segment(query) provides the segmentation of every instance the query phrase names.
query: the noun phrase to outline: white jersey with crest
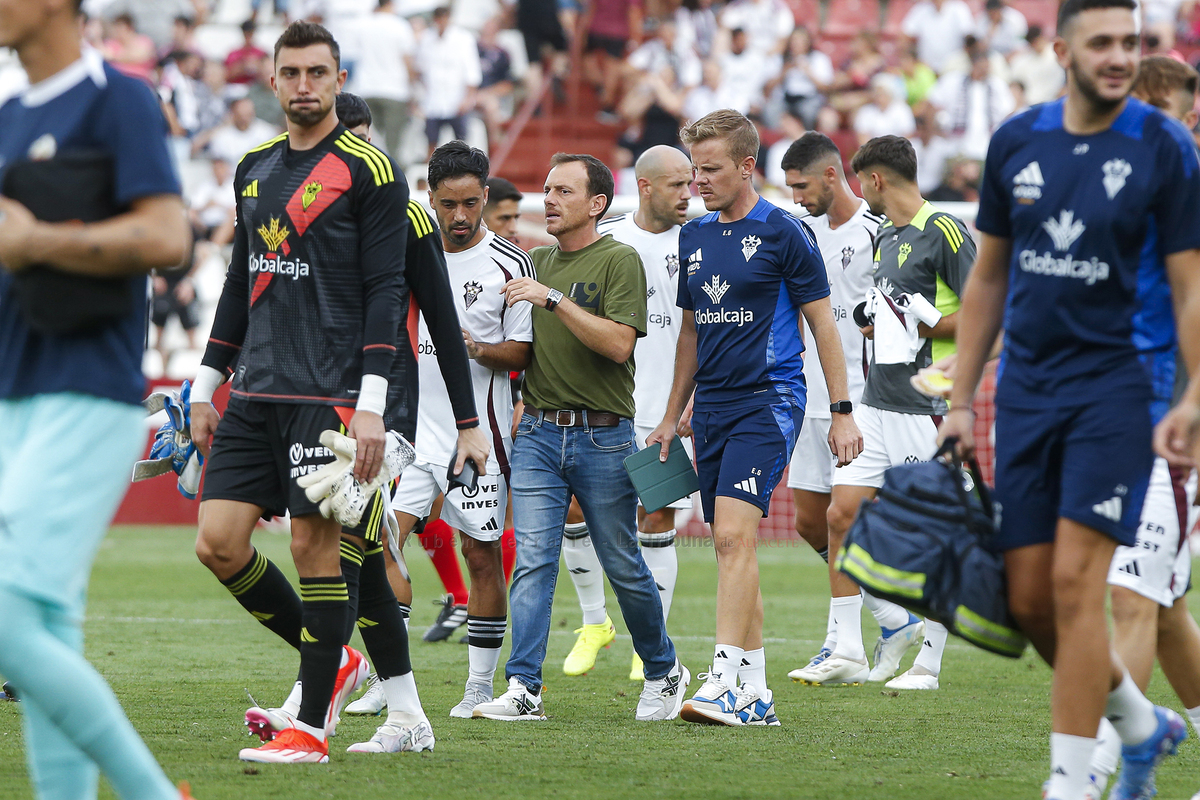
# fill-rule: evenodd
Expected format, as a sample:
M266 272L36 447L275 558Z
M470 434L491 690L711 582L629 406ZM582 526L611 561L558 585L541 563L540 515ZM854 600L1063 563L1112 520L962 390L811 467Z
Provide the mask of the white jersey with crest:
M460 324L477 342L494 344L506 341L532 342L531 304L523 301L507 308L501 289L510 279L535 276L533 264L526 252L488 230L479 243L465 251L445 254L450 283ZM456 446L458 431L448 393L437 362L437 355L425 319L421 314L418 331L419 400L416 447L418 460L446 467ZM471 377L480 424L487 433L491 449L488 467L489 474L508 473L508 456L511 449L512 392L509 372L491 370L471 359Z
M613 238L634 248L641 259L646 276L647 294L647 335L637 340L634 353L635 375L635 425L655 427L661 422L667 406L674 370L676 344L679 333L681 311L676 305L679 265L678 242L680 226L674 226L661 233L652 233L644 230L635 223L633 212L604 219L598 224L600 235L611 234Z
M850 399L857 410L865 385L865 339L853 319L852 310L862 302L873 285L873 239L883 218L870 213L866 201L860 201L859 207L851 218L836 229L831 229L828 214L817 217L806 215L801 218L812 230L823 258L830 283L830 301L845 355ZM830 397L813 337L806 320L801 316L805 343L805 375L808 393L805 416L811 418L830 419Z

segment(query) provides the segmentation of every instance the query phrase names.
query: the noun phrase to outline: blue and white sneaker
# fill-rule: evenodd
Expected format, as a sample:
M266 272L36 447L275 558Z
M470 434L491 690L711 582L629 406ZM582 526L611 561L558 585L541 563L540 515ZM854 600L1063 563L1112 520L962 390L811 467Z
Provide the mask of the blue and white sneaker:
M908 623L899 629L884 629L876 643L872 661L874 665L868 677L868 682L886 682L895 676L902 658L906 651L914 646L920 646L923 640L925 629L924 621L910 613Z
M803 681L808 674L810 670L818 666L832 655L832 650L827 647L822 647L820 651L812 657L805 667L794 669L788 673L788 677L795 681Z
M735 692L722 681L720 677L711 673L698 674L697 677L705 680L694 696L683 703L680 713L680 718L686 721L703 724L718 724L730 726L740 726L742 722L737 713L738 700Z
M1109 796L1111 800L1142 800L1156 795L1155 773L1159 765L1165 757L1176 754L1179 744L1187 738L1187 728L1183 718L1171 709L1155 706L1155 713L1158 719L1158 729L1145 741L1137 746L1122 746L1122 765L1117 782Z
M735 712L742 725L757 726L780 726L781 724L775 713L773 693L764 698L752 685L742 684L735 692L737 703Z

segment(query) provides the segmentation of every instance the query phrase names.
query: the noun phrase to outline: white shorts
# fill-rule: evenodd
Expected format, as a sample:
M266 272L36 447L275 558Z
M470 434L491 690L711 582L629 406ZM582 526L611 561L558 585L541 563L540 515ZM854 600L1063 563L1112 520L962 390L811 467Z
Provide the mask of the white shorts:
M1191 571L1191 554L1187 538L1195 519L1196 510L1192 503L1196 497L1197 479L1194 471L1173 476L1165 460L1156 457L1143 507L1136 543L1133 547L1119 546L1114 555L1108 577L1108 584L1129 589L1167 608L1187 592Z
M638 450L645 449L646 438L653 432L655 426L641 425L635 422L634 426L636 445ZM667 508L678 510L692 508L692 498L688 496L668 505ZM680 437L688 456L694 460L694 455L691 437Z
M403 512L422 519L428 515L438 495L445 494L441 517L450 527L478 541L496 541L503 534L507 505L508 485L495 464L488 464L488 474L479 477L476 490L468 495L463 488L456 488L447 494L447 466L418 461L405 469L393 493L391 507L393 512Z
M831 425L831 419L814 419L806 417L801 427L790 464L787 485L791 489L797 489L822 494L830 494L836 459L832 454L828 442L828 436Z
M882 486L884 473L889 468L902 464L929 460L937 450L937 427L932 416L894 412L860 404L854 412L855 420L864 440L864 449L848 466L833 469L832 485L848 485L878 488Z

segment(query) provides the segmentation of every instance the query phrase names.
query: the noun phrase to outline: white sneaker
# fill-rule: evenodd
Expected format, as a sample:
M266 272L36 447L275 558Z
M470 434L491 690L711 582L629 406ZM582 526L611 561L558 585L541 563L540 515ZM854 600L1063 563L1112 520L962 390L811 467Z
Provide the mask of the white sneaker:
M1108 781L1108 777L1101 777L1094 774L1089 776L1089 782L1082 800L1102 800ZM1042 786L1042 800L1050 800L1048 793L1050 782L1048 779ZM1200 800L1200 794L1199 794L1191 800Z
M545 720L544 709L540 696L531 694L518 678L514 677L509 680L509 689L503 695L491 701L478 704L472 711L471 717L506 721L529 720Z
M884 684L886 688L902 690L935 690L939 688L938 676L926 674L915 674L913 668Z
M361 715L365 716L378 715L387 708L386 696L379 678L376 673L370 673L367 678L368 688L364 694L346 707L343 713L355 716Z
M691 679L690 671L677 660L674 667L668 675L659 680L645 680L634 717L639 721L671 720L678 716L684 700L684 696Z
M435 740L431 726L428 721L421 721L414 725L403 726L389 721L380 726L370 740L366 742L354 744L347 748L347 752L358 753L388 753L433 751Z
M775 708L773 700L773 693L765 698L752 684L742 684L735 692L737 703L735 712L743 725L754 726L780 726L781 724L775 713Z
M834 686L861 685L868 680L870 669L867 663L844 658L835 654L816 665L789 673L789 677L798 682L815 686Z
M448 712L451 718L471 719L473 711L478 705L492 701L493 697L490 685L486 686L479 684L467 683L463 699Z
M910 620L908 624L896 630L888 637L880 636L876 642L873 660L873 665L868 678L868 682L885 682L895 675L904 653L914 645L919 646L923 640L925 627L924 621L910 614Z
M733 690L717 677L711 673L701 673L697 677L706 680L693 696L684 702L680 711L680 718L686 721L704 724L721 724L729 726L738 726L743 724L736 713L737 698Z

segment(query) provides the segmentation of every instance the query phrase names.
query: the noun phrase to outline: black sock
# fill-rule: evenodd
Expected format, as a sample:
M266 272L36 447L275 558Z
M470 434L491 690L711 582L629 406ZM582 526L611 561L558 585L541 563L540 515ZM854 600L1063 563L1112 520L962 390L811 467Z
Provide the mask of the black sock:
M365 646L379 679L385 679L405 674L412 671L407 630L398 603L387 579L384 554L380 551L366 556L364 560L357 624Z
M300 578L300 592L303 603L303 626L300 649L303 676L303 693L298 720L323 731L330 702L336 683L343 650L342 644L346 626L348 599L346 583L340 574L332 577Z
M469 615L467 624L468 628L468 642L469 646L498 649L502 646L507 624L507 616L496 617Z
M828 546L827 546L817 551L817 553L827 564L829 560L829 550Z
M245 567L229 579L222 582L239 603L266 627L296 649L301 647L302 604L293 587L277 566L255 549L251 558Z
M348 608L344 644L349 644L354 631L360 592L360 576L363 560L363 552L353 543L344 540L340 541L340 562L342 574L346 583L348 595Z

